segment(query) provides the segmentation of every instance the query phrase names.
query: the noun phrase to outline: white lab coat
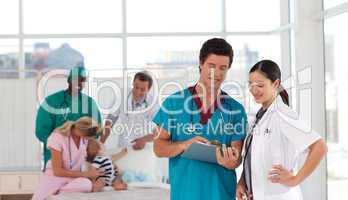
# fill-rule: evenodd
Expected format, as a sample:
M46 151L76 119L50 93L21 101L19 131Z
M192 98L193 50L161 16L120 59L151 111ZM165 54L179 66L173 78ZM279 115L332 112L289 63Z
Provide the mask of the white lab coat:
M288 170L296 171L303 165L299 162L304 160L307 155L308 147L321 137L309 127L304 124L298 117L298 114L292 110L288 106L284 104L280 96L278 96L255 127L251 134L254 134L251 148L251 169L252 185L254 200L301 200L302 198L301 192L299 186L293 187L289 187L279 184L271 183L268 179L268 174L273 164L280 164Z
M141 105L140 107L136 107L132 106L133 99L133 95L130 93L127 97L123 102L118 110L114 113L110 114L107 118L113 122L113 129L114 133L118 135L118 148L128 147L132 145L132 141L153 132L155 125L152 121L153 116L157 111L159 107L157 101L150 95L146 95L145 101Z

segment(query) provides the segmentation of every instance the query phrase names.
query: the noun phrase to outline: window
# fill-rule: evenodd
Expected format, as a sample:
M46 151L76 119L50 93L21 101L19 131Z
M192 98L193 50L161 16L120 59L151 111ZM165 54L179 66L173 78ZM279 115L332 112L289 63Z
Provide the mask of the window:
M0 9L1 7L0 16L0 31L1 29L0 35L3 34L17 34L19 31L19 25L18 10L19 12L18 0L1 0L0 3Z
M244 1L236 0L226 0L226 10L227 30L231 32L234 31L269 31L278 28L280 24L280 1L278 0L257 1L253 0L242 0Z
M221 31L222 21L221 10L222 12L221 0L207 0L203 1L199 0L192 0L188 1L182 0L168 0L164 1L160 0L149 0L145 1L131 0L127 0L127 31L130 32L208 32Z
M129 67L147 67L156 65L165 68L171 67L175 67L178 65L191 65L198 66L198 53L201 46L203 42L210 37L147 37L145 38L128 38L128 57L127 62Z
M101 69L99 70L114 68L122 68L122 43L121 39L115 38L116 39L108 38L76 38L78 39L66 38L64 39L60 38L58 39L35 39L25 40L26 65L28 69L33 69L40 70L44 68L52 69L59 68L69 69L83 62L87 69Z
M121 32L122 28L121 23L122 10L121 9L121 0L76 0L72 1L68 0L41 0L29 1L23 0L24 16L24 32L32 34L36 33L38 34L81 33L106 33Z
M195 37L157 37L135 38L128 38L128 69L144 68L153 74L159 82L160 86L166 86L165 96L183 88L193 83L198 80L199 72L198 74L199 58L199 50L203 42L207 40L210 37ZM171 90L168 88L174 88Z
M18 40L14 39L0 39L0 79L9 78L18 78L19 74L18 69Z

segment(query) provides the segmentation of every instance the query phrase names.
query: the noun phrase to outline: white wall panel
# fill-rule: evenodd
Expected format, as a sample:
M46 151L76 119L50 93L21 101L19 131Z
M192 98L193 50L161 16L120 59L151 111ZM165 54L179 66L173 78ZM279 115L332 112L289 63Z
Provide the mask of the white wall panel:
M14 170L19 169L26 169L39 168L40 164L40 146L34 134L36 111L36 79L1 79L0 82L1 99L0 110L0 131L1 135L0 146L1 150L0 169L9 169Z

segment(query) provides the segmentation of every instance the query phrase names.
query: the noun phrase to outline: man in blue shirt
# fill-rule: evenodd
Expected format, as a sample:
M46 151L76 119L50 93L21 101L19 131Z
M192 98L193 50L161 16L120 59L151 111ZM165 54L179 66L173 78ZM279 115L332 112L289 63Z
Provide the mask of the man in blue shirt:
M169 157L169 179L171 187L171 200L220 200L235 199L236 179L235 169L241 164L241 150L246 131L247 118L243 106L231 97L221 90L221 86L232 63L233 57L233 51L231 46L224 39L214 38L205 42L200 51L200 77L197 84L188 88L173 94L164 101L160 109L153 120L157 125L157 136L154 142L154 151L157 156L162 157ZM222 144L222 149L217 148L216 153L218 164L211 163L188 159L180 156L192 143L197 142L209 143L213 141Z

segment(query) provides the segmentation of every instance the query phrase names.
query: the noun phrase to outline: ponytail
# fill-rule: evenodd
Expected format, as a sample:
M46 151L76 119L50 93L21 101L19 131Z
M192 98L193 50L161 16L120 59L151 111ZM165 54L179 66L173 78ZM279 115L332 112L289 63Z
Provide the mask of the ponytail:
M283 87L281 84L279 87L279 95L281 96L282 100L284 103L285 104L289 106L289 96L287 92Z

